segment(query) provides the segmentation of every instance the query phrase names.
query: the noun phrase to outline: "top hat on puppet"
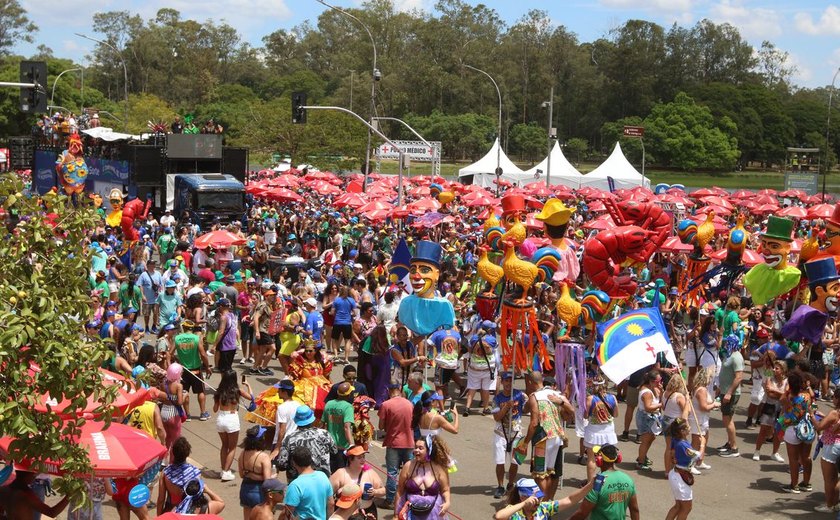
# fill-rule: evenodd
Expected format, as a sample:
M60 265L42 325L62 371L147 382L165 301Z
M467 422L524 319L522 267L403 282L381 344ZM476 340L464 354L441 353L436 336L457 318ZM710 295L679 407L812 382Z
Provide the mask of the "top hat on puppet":
M526 203L524 195L513 194L511 195L506 195L501 199L501 203L503 211L502 216L506 216L515 213L524 213L526 210Z
M415 250L415 255L411 258L411 262L420 261L432 264L439 268L440 266L440 261L442 253L442 248L438 243L424 240L421 240L417 242Z
M840 203L837 203L834 208L833 213L830 217L826 219L826 222L834 227L840 228Z
M550 198L545 204L540 212L535 217L536 219L541 221L550 226L562 226L568 224L572 214L575 212L575 208L567 207L561 200L554 198Z
M809 287L813 289L818 286L824 285L832 281L840 279L840 275L838 275L833 257L810 261L804 264L805 269L808 279Z
M792 220L771 215L768 218L767 230L761 236L764 238L773 239L788 242L793 242L792 236L791 236L794 224Z

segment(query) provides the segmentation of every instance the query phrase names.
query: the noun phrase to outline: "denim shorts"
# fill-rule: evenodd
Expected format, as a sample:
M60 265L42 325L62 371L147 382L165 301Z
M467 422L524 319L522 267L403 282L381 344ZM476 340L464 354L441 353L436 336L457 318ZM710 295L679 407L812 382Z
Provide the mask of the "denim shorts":
M241 484L239 496L240 504L241 507L254 507L260 504L265 500L261 488L263 482L244 478Z
M824 445L820 453L822 459L834 465L840 457L840 444L832 444Z

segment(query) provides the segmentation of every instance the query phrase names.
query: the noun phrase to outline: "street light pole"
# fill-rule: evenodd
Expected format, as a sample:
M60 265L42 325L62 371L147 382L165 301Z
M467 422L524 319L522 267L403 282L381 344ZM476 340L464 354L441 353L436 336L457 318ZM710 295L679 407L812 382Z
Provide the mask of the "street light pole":
M128 77L126 64L121 52L114 46L104 41L79 33L73 33L77 36L103 45L113 50L119 56L124 72L124 110L123 131L127 130L126 126L128 119Z
M823 178L822 197L822 202L825 202L826 180L830 164L829 160L830 148L829 138L830 134L831 109L833 92L836 79L840 72L840 68L839 66L833 77L831 84L831 89L829 90L828 111L827 115L826 138L826 156L825 169Z
M440 166L440 157L435 152L434 146L403 120L393 117L378 116L371 119L378 121L381 120L387 120L399 122L410 131L428 147L432 153L432 177L434 177L437 170L435 168L435 159L437 159L437 165Z
M81 71L83 70L80 68L71 68L73 69L68 69L63 71L55 78L51 93L50 104L50 105L54 105L54 101L55 89L58 81L62 75L68 72Z
M497 138L498 142L497 155L497 166L495 172L497 179L496 195L498 196L500 192L499 182L501 174L500 160L501 146L502 116L502 98L498 85L491 75L485 71L477 68L470 65L464 64L465 67L483 74L490 79L496 89L499 103L498 110L498 121Z
M366 153L363 190L366 191L367 184L370 167L370 154L372 134L370 124L373 120L375 113L375 88L376 82L380 80L381 74L377 67L377 52L374 39L370 30L359 18L348 12L323 0L316 0L317 2L346 16L355 21L365 29L371 41L373 50L373 60L371 90L370 118L368 124L368 129Z
M548 133L548 148L546 182L546 186L550 188L551 184L550 182L551 170L551 155L553 151L553 144L554 134L552 126L553 120L553 96L554 88L552 84L550 91L550 100L542 105L544 106L548 106L549 110L547 131Z

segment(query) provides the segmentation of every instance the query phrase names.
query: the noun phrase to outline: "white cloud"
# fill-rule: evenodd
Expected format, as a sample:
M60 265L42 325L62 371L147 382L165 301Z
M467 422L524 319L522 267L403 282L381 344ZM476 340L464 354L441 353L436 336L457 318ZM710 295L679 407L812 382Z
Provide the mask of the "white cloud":
M694 4L694 0L600 0L600 4L606 7L624 9L641 9L653 11L684 12L690 11Z
M741 0L723 0L710 8L710 18L716 22L726 22L738 28L742 36L748 39L755 38L766 39L782 34L782 29L780 15L774 10L761 7L747 7Z
M840 35L840 7L833 5L829 5L816 22L814 20L810 14L802 12L797 13L794 17L795 26L799 30L807 34L814 35Z
M787 58L785 61L785 66L790 67L795 67L795 71L792 75L792 83L801 85L810 83L814 78L814 73L808 63L799 56L793 53L789 52Z
M210 19L218 22L223 20L243 34L252 29L271 21L285 21L292 17L292 13L285 0L216 0L212 2L199 2L192 0L157 0L139 5L135 5L134 10L140 11L141 16L147 19L154 17L158 10L164 8L174 9L180 13L182 19L193 19L199 21Z
M401 12L406 12L414 10L429 11L431 6L429 0L393 0L394 6L396 11Z

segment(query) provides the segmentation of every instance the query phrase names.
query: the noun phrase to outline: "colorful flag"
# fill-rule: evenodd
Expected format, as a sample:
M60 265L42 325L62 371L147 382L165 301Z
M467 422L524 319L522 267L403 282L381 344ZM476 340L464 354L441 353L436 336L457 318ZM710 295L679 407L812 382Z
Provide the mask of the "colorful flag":
M678 363L657 304L652 307L633 310L603 324L598 325L598 341L595 354L601 369L608 378L617 384L626 379L634 372L655 363L657 354L664 352L668 361L676 366Z
M409 293L413 292L408 276L409 274L410 264L412 255L404 238L401 238L392 256L389 268L389 279L391 286L401 281L404 281L404 289Z

